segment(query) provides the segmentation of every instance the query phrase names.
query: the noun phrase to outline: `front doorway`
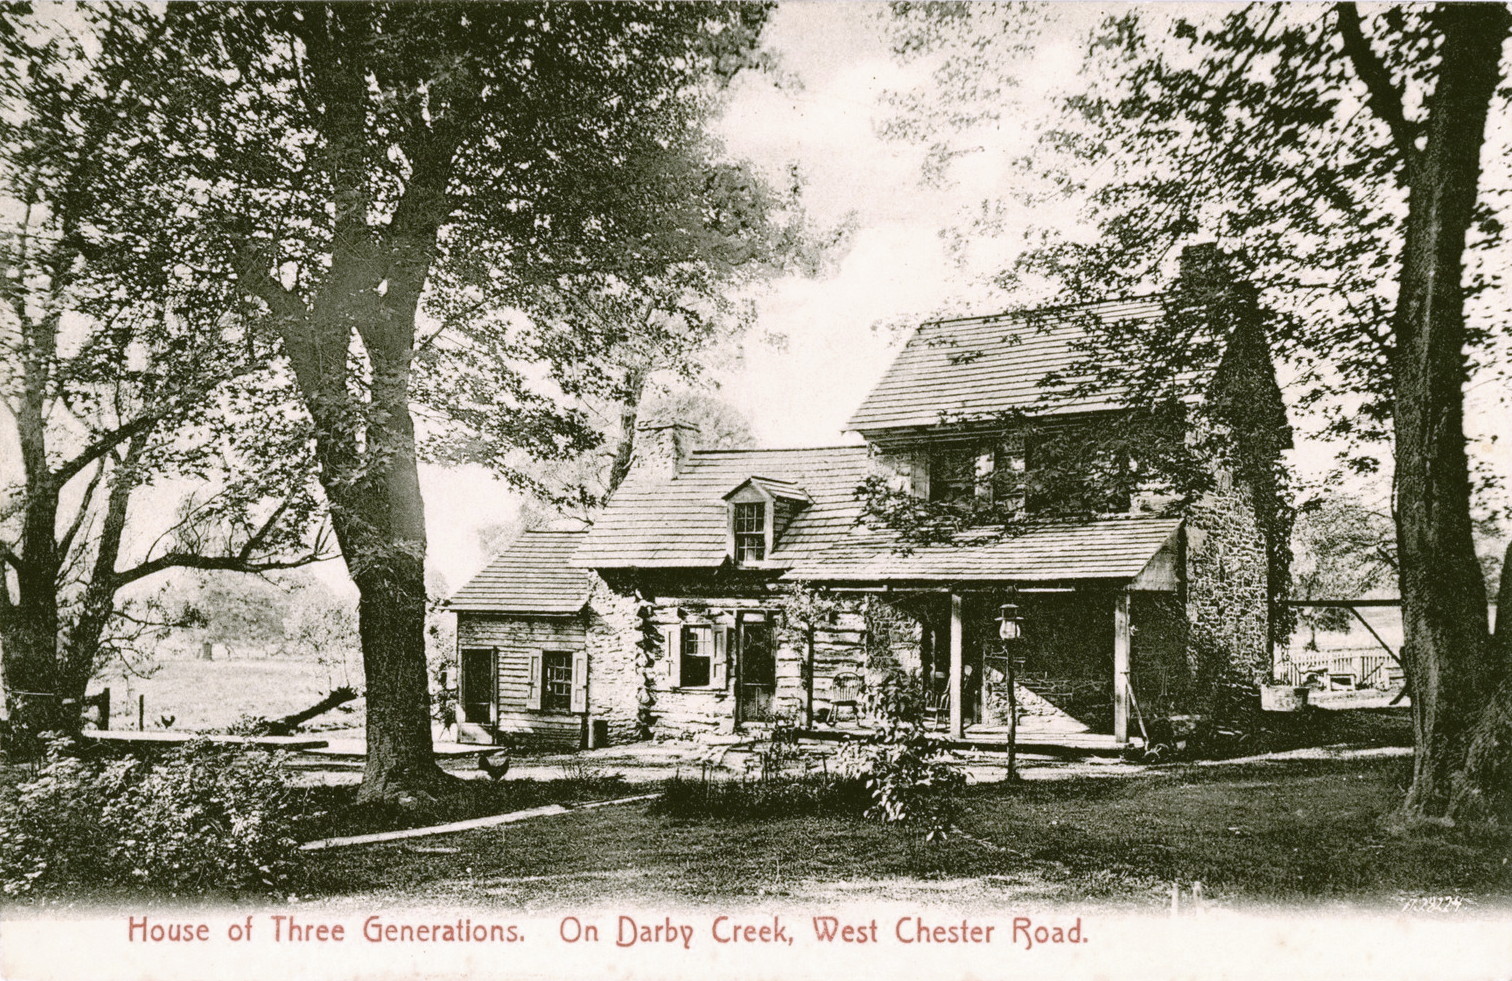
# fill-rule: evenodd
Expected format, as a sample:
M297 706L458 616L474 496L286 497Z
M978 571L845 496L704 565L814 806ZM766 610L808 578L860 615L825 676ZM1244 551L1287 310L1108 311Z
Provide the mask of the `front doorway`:
M495 679L496 657L493 649L464 649L461 653L460 704L463 722L485 726L494 724L494 709L496 688Z
M769 622L753 622L741 621L737 626L735 634L737 647L737 720L741 722L770 722L773 718L773 704L776 686L776 654L772 627Z

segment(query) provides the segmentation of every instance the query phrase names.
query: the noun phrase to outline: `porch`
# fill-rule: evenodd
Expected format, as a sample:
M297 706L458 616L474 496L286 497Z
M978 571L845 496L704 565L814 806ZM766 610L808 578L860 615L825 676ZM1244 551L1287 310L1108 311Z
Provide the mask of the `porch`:
M1173 597L1107 582L1047 585L835 589L860 600L871 611L866 628L821 625L809 632L804 670L790 669L791 686L779 686L774 717L787 718L817 738L852 738L867 731L866 691L895 669L922 680L925 715L929 728L959 746L1003 746L1014 718L1018 720L1018 745L1114 753L1142 731L1140 701L1134 696L1134 620L1141 615L1142 686L1160 699L1173 687L1162 663L1185 662L1183 626ZM1017 619L1007 632L1001 627L1002 604L1012 598ZM891 622L876 615L879 609L896 616ZM1156 621L1163 611L1168 629Z
M1142 731L1144 719L1181 712L1196 684L1188 652L1186 536L1178 519L1140 517L1045 525L1007 535L966 533L949 543L899 550L878 537L827 550L798 565L789 573L857 601L894 607L912 621L890 645L869 636L863 678L841 676L810 652L807 691L787 691L805 704L790 706L808 723L840 723L859 714L857 688L898 668L922 678L927 709L945 737L958 742L999 742L1014 717L1024 738L1118 747ZM877 647L893 647L892 659L878 656Z

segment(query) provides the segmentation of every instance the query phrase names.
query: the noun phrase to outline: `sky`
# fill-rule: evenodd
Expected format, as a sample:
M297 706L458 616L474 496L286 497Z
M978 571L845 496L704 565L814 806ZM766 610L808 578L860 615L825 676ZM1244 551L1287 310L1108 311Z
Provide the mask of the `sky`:
M860 441L843 426L907 338L902 326L946 311L992 313L1005 306L980 283L980 271L963 270L948 256L942 234L966 209L1003 188L1014 152L1027 147L1029 133L1008 120L984 141L988 151L971 156L945 187L921 183L922 148L885 140L878 133L887 91L906 90L923 79L924 66L900 63L888 47L882 3L798 0L781 4L769 21L766 38L789 81L749 74L738 81L716 130L731 153L779 176L796 163L806 180L803 202L811 218L823 227L849 220L853 229L846 248L821 278L788 277L769 284L758 300L759 321L734 366L717 374L718 394L748 416L759 445L770 447L825 446ZM481 469L431 469L422 474L427 506L431 564L453 591L489 558L478 531L512 520L519 501ZM1077 6L1041 39L1024 71L1019 96L1029 106L1039 105L1075 74L1079 61L1076 31L1108 10L1100 3ZM1304 438L1290 461L1305 480L1316 480L1329 470L1334 449ZM1496 393L1472 392L1470 426L1487 433L1506 429L1504 409L1475 406ZM1489 447L1502 473L1512 476L1512 439ZM1012 251L1016 242L1012 217L995 247ZM1367 499L1386 499L1385 488L1355 487L1349 490Z

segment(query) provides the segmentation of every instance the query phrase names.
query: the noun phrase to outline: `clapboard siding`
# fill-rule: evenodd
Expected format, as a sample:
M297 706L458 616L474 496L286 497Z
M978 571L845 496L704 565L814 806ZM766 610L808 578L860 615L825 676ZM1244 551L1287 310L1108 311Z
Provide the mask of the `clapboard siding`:
M528 708L530 660L535 651L583 651L592 614L582 614L571 617L535 617L516 614L475 613L463 611L458 614L458 649L489 648L496 650L497 708L495 732L516 742L543 748L574 749L582 743L583 719L574 713L544 712Z

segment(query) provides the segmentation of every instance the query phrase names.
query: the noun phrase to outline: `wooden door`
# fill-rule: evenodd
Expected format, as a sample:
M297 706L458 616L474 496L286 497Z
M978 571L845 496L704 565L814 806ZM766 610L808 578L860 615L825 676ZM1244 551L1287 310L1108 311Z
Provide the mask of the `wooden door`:
M776 651L771 624L764 622L742 622L737 629L737 661L738 671L737 694L737 718L743 722L763 722L772 720L776 680Z
M465 649L461 652L460 669L460 699L463 722L482 725L491 725L495 722L496 680L497 656L493 649Z

